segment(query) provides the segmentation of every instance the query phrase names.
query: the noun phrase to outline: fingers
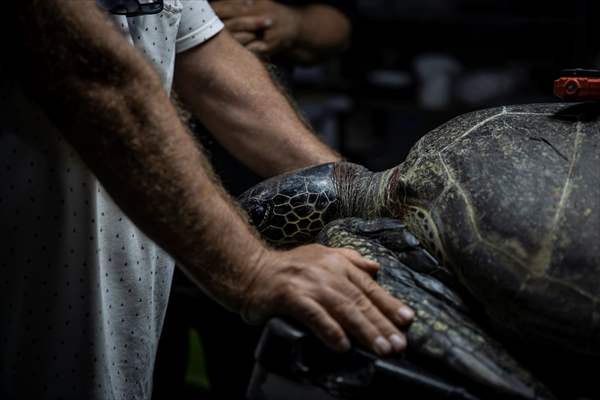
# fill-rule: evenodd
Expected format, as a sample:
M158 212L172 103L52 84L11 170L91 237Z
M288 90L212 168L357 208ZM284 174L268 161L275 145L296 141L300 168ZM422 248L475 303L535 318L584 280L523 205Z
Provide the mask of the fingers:
M342 352L348 350L350 345L344 330L357 339L362 345L380 355L385 356L395 352L403 351L406 346L406 340L404 336L373 304L360 289L347 280L344 284L333 285L329 289L316 292L314 296L299 295L299 293L293 294L294 290L286 290L286 294L279 299L280 306L283 313L291 316L304 324L327 346L335 351Z
M414 313L400 301L392 297L369 276L365 269L375 269L377 264L363 258L357 252L347 249L330 249L317 245L310 245L297 248L288 252L273 253L273 259L267 264L281 266L260 269L267 274L248 290L251 301L247 301L248 308L257 308L259 304L268 305L268 309L262 313L267 315L282 314L290 316L309 327L328 347L337 351L343 351L349 348L348 339L344 331L358 340L361 344L382 356L405 350L407 340L399 328L411 322Z
M272 19L262 16L240 16L242 17L233 18L225 20L225 25L227 29L231 32L255 32L271 27L273 23Z
M357 338L360 343L380 355L387 355L405 350L407 343L404 335L396 326L405 326L413 320L414 313L399 300L391 296L372 279L368 274L378 269L378 263L365 259L356 251L349 249L334 249L335 254L344 256L340 259L329 259L328 262L342 264L347 268L347 275L344 280L337 277L335 282L329 282L329 289L321 292L322 297L317 299L336 320L353 336Z
M245 46L256 40L257 37L255 33L249 32L235 32L231 34L237 42L238 41L241 45Z
M255 41L250 43L245 47L250 51L251 51L255 53L260 53L258 54L266 53L268 49L268 47L266 43L262 41Z
M357 270L353 270L349 272L349 280L356 285L383 314L387 318L392 321L397 325L401 326L405 326L411 323L414 318L414 312L402 302L389 294L370 277L363 272Z
M385 356L395 352L403 351L406 347L406 340L404 336L373 304L364 294L357 290L354 295L352 300L338 301L338 306L334 308L333 314L335 318L365 346L380 355Z
M378 262L365 258L356 251L351 249L345 248L336 249L343 254L356 266L367 273L373 275L377 273L379 269L379 265Z
M350 350L350 343L343 329L320 304L309 298L304 298L297 307L296 315L293 316L304 323L326 346L335 351L340 352L344 352Z

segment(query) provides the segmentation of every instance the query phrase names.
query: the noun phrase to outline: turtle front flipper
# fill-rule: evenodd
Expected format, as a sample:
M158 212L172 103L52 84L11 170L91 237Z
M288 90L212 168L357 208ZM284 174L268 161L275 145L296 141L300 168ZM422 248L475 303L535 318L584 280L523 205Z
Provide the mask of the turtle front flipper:
M497 342L474 321L468 306L452 288L433 276L438 266L399 221L388 219L366 220L350 218L338 220L325 227L317 239L326 246L354 248L364 256L379 261L381 268L377 277L378 283L396 297L402 300L416 312L416 318L407 331L408 347L406 355L412 362L443 374L452 376L481 393L483 398L550 399L554 398L546 388L534 378ZM394 243L389 248L385 243Z

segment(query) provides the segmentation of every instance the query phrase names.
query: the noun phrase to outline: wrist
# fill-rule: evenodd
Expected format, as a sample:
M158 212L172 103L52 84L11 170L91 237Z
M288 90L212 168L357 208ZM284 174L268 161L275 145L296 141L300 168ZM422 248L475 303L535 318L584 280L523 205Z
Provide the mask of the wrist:
M270 249L263 245L250 259L251 269L247 276L247 278L242 286L242 290L240 294L239 309L239 313L244 321L252 325L260 324L267 313L268 304L261 300L260 292L261 282L263 282L267 273L272 270L275 264L273 261L276 251Z

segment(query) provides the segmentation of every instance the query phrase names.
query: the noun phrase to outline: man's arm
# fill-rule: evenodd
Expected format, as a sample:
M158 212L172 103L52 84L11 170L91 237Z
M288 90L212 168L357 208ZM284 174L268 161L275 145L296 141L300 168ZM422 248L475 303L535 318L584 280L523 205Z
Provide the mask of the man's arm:
M250 320L261 320L275 314L289 315L308 325L330 347L341 351L349 347L344 328L366 345L383 354L402 347L403 336L396 327L408 321L398 312L404 305L384 292L363 270L373 270L377 266L349 250L326 249L319 246L308 246L288 252L276 252L265 247L211 176L210 169L177 115L153 70L116 31L91 0L24 0L11 3L12 14L21 20L13 27L20 42L15 51L22 62L16 70L29 95L35 99L99 178L113 198L141 229L185 266L188 273L213 297L234 311L242 311Z
M177 56L174 85L178 95L191 112L198 117L228 151L261 176L268 177L299 168L339 160L339 156L317 139L272 80L267 70L255 56L236 42L228 32L223 31L207 42Z

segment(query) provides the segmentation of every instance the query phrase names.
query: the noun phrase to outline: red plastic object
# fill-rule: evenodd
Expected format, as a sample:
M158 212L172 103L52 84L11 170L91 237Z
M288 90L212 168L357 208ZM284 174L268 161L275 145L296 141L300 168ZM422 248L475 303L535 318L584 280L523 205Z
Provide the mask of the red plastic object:
M570 76L564 77L564 76L554 81L554 94L563 100L568 101L596 101L600 100L600 77Z

